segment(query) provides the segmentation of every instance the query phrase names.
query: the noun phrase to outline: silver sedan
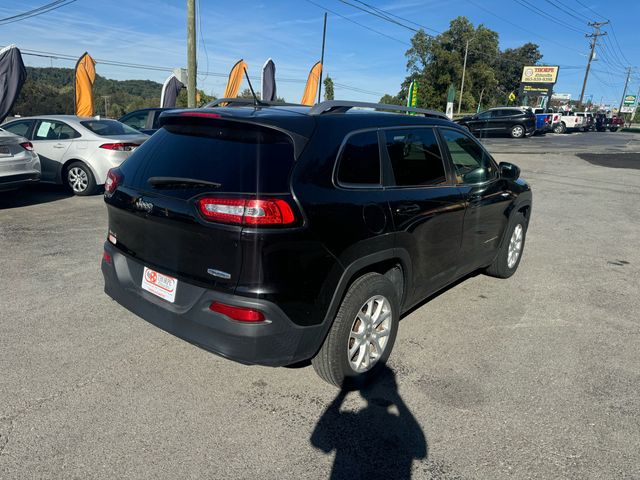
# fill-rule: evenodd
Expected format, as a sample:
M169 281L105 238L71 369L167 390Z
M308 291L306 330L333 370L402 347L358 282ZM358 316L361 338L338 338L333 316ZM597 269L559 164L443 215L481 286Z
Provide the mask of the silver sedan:
M39 155L42 166L41 181L68 185L76 195L89 195L95 192L99 186L105 183L107 173L110 168L118 166L139 146L150 137L115 120L92 117L81 117L70 115L43 116L19 118L2 125L3 129L26 138L32 142L35 152Z
M41 167L38 155L34 152L33 145L25 138L0 129L0 191L15 189L26 184L39 181L41 174Z

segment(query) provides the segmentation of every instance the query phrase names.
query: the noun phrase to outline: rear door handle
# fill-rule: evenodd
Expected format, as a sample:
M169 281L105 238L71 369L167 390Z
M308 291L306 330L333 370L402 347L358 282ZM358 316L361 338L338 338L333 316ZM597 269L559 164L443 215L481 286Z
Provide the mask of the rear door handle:
M415 204L407 204L405 205L399 206L396 210L397 215L398 214L409 214L418 212L420 209L419 205Z
M64 144L60 143L58 143L53 145L53 148L63 148L65 147Z

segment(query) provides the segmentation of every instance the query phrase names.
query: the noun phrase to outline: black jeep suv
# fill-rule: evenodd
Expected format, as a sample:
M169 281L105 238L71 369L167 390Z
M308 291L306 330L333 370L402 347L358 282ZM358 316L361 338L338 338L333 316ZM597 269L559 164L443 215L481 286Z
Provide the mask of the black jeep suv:
M514 138L521 138L532 135L536 129L536 115L528 108L506 107L497 107L485 111L472 116L464 117L455 121L466 128L477 136L484 137L491 134L507 134Z
M173 110L162 114L161 128L121 166L109 172L104 192L110 222L102 262L106 293L122 305L149 322L200 347L242 363L283 366L310 359L317 372L324 380L339 386L347 377L370 377L390 355L402 313L467 273L481 269L501 279L513 275L521 258L531 210L531 192L515 165L496 162L468 132L439 113L397 106L333 101L310 107L236 104L196 110ZM414 115L390 114L379 110L413 111Z

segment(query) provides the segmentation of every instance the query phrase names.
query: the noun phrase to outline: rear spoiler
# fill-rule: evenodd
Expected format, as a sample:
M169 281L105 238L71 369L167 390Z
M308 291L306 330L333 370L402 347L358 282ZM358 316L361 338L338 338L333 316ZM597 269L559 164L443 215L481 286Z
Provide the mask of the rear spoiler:
M294 148L294 155L297 160L309 139L305 136L274 124L255 117L239 117L231 115L226 115L216 112L214 108L208 109L200 108L198 109L193 109L171 110L162 112L159 118L159 128L169 124L185 123L208 124L214 126L223 127L225 123L237 123L275 130L285 134L291 138Z

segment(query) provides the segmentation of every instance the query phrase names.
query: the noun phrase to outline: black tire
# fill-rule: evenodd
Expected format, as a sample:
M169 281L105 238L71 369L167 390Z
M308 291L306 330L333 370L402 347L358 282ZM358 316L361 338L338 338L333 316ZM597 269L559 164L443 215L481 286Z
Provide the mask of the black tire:
M347 383L356 384L364 384L375 375L388 359L394 344L397 332L399 319L399 302L396 289L391 281L384 276L377 273L367 273L354 281L346 293L331 327L323 344L316 356L312 360L312 364L317 374L325 381L335 386L342 387ZM381 296L388 300L391 315L388 327L389 332L387 340L382 350L382 355L374 362L372 367L364 372L358 372L351 366L348 349L351 341L350 335L357 322L362 322L356 318L374 296ZM365 349L369 349L373 345L367 342ZM364 329L364 323L358 324ZM359 349L352 358L357 356Z
M520 125L514 125L510 130L510 134L511 138L524 138L526 135L526 130L524 126Z
M77 161L70 164L65 170L63 180L65 184L75 195L82 196L92 195L97 189L95 178L90 168L82 162Z
M562 134L566 132L566 124L563 122L562 122L556 126L553 131L557 134Z
M611 133L612 132L615 132L619 129L616 127L612 127L614 128L610 128Z
M499 278L508 278L514 274L518 267L521 260L524 249L526 237L526 233L528 224L526 217L520 212L515 212L510 220L508 229L496 257L491 265L487 268L485 273L491 276ZM511 240L517 227L521 226L521 245L515 262L509 267L509 252Z

